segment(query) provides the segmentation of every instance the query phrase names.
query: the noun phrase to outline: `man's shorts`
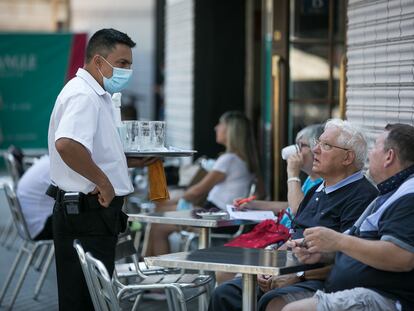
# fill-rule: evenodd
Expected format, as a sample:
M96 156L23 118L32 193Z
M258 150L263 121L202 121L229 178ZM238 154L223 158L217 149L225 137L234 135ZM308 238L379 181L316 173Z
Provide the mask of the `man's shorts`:
M340 291L332 293L328 293L318 290L313 297L318 300L317 311L343 310L356 311L382 310L387 311L400 311L401 307L400 303L387 298L370 289L358 287L353 289Z

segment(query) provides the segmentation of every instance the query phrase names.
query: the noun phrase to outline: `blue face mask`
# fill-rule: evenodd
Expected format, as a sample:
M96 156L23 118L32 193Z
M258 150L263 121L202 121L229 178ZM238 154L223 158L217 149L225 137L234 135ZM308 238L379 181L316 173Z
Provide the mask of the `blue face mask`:
M104 89L108 92L112 94L120 91L126 88L132 75L133 70L131 69L125 69L123 68L113 67L105 58L101 57L112 67L113 71L112 77L108 78L105 77L99 69L98 67L98 69L101 74L103 78Z

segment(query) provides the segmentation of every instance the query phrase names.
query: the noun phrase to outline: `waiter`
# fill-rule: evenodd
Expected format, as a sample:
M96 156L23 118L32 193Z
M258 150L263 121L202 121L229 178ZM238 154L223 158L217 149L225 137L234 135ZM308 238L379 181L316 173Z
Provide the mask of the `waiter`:
M85 66L77 71L76 77L68 82L58 96L50 119L48 141L51 165L51 177L53 185L49 189L49 193L56 199L53 215L53 223L59 303L59 310L93 310L93 306L76 252L73 247L73 239L79 239L83 247L103 262L111 276L114 268L114 256L118 233L125 229L127 217L121 210L125 196L134 191L126 168L150 164L154 159L130 159L126 160L114 120L114 110L111 99L111 94L120 91L126 87L132 74L132 48L136 45L127 34L113 29L103 29L96 32L91 38L87 46Z

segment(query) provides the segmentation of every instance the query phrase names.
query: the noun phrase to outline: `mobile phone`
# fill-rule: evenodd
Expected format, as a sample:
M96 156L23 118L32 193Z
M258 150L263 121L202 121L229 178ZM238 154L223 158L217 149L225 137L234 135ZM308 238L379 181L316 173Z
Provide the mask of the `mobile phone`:
M80 212L79 204L80 202L80 193L78 192L66 192L64 195L63 200L63 204L67 214L74 215L79 214Z

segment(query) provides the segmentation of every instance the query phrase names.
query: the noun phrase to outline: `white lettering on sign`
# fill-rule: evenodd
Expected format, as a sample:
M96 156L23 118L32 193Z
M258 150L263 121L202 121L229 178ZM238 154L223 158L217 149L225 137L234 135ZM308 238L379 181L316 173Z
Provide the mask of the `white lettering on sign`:
M7 55L0 55L0 70L1 72L12 71L17 71L21 72L28 71L32 71L36 70L37 66L37 59L35 54L27 54L9 55L5 54Z

